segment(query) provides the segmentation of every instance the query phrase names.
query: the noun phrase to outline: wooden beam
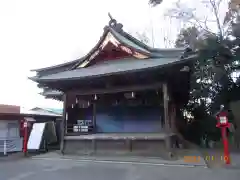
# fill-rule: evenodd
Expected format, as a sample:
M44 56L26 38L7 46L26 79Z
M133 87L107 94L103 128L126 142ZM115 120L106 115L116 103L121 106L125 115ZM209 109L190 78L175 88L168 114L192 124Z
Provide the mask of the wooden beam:
M77 95L85 95L102 94L112 94L122 92L130 92L134 91L134 92L138 91L151 90L158 89L162 87L162 83L161 82L157 82L159 83L149 84L136 85L124 86L118 86L110 88L93 89L89 89L73 90L72 90L68 92Z

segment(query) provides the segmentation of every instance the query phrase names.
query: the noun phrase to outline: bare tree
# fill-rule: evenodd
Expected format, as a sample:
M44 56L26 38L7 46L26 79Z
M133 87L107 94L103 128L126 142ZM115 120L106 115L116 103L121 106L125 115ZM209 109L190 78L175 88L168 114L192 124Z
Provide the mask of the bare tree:
M218 36L222 40L227 33L230 27L228 23L224 23L224 17L226 16L222 16L225 7L227 13L227 4L228 4L226 0L204 0L194 1L199 4L197 4L198 8L194 7L189 7L186 3L182 3L180 0L176 2L172 8L168 9L165 15L179 20L183 22L187 26L193 26L198 28L204 32L203 34L210 34Z
M150 42L150 39L149 38L145 32L141 33L140 32L136 32L136 36L138 40L139 39L142 43L147 44L151 43Z

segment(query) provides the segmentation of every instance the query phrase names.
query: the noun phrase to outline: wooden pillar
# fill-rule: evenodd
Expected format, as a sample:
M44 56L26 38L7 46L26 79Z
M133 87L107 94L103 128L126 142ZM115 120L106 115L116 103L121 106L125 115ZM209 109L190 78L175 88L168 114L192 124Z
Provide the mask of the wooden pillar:
M92 119L93 123L93 131L95 134L97 130L96 125L96 101L94 100L92 105L93 109L93 115ZM92 145L93 153L96 153L96 141L94 138L92 141Z
M176 132L176 106L174 102L172 102L171 105L171 112L170 110L171 115L170 113L171 118L170 122L171 124L170 125L170 129L174 132Z
M164 83L163 86L163 99L164 103L163 101L164 107L164 129L168 132L170 130L169 117L169 101L168 88L166 83Z
M164 129L167 134L167 136L165 140L166 145L166 149L169 151L171 147L171 138L169 134L170 132L169 116L169 102L168 87L167 83L164 83L163 86L163 92L164 114Z
M60 148L62 155L64 152L64 138L67 128L67 124L66 120L67 116L67 95L68 94L64 93L63 98L63 116L61 126L61 141Z
M94 101L93 104L93 124L94 132L96 132L97 131L96 126L96 101Z

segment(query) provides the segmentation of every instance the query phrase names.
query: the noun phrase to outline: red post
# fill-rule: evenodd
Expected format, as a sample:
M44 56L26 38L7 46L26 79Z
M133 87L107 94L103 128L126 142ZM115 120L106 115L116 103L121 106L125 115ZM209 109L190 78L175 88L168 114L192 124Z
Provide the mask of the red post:
M218 121L217 125L215 125L219 128L221 128L221 133L223 142L224 150L224 158L223 158L226 164L230 164L230 156L229 149L228 140L227 136L226 131L229 126L227 115L227 113L225 112L220 112L218 116L216 117Z
M226 127L222 127L221 130L222 137L224 149L224 160L226 164L230 164L230 157L229 150L228 139L226 133Z
M27 154L27 148L28 134L28 130L27 121L25 121L24 124L24 137L23 150L25 157Z

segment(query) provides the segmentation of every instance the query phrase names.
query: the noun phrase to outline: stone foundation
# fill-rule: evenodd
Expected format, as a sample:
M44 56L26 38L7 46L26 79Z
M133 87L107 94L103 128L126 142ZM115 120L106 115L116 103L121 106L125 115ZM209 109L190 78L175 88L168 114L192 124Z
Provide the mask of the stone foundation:
M65 140L64 145L64 154L86 155L117 155L146 156L161 156L166 153L167 149L166 148L166 142L163 140L79 140L73 139L75 140Z

